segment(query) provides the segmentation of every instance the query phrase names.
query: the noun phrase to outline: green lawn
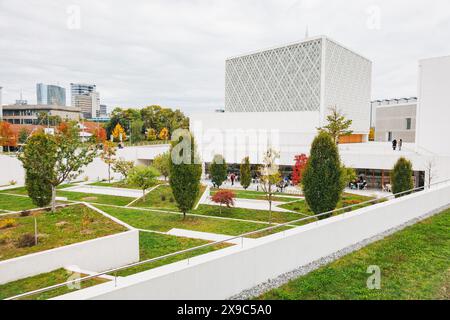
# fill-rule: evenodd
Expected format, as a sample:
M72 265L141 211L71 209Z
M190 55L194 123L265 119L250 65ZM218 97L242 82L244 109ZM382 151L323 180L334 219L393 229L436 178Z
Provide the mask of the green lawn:
M188 215L184 221L182 215L173 213L163 213L143 210L119 208L97 205L97 207L105 212L114 216L119 219L136 228L155 231L166 232L175 228L229 235L237 235L253 231L262 229L267 227L267 225L261 224L237 221L198 217ZM254 237L262 236L258 234Z
M223 206L221 207L222 212L220 214L220 207L213 205L199 205L198 209L193 211L194 214L209 216L213 216L256 221L269 222L269 215L271 218L271 223L283 223L303 218L304 216L296 213L284 212L278 212L272 211L271 216L269 211L239 208L234 207L230 208Z
M176 252L203 245L210 242L203 240L186 238L159 234L154 233L140 232L140 260L143 261ZM117 273L117 276L126 276L158 267L164 265L189 258L224 248L230 246L227 244L222 244L220 245L207 247L183 254L167 258L154 262L126 269Z
M133 204L133 207L146 207L178 211L174 198L171 187L167 185L161 185L149 193L145 196L145 200L142 198Z
M77 192L69 191L57 191L57 197L65 197L69 200L74 201L80 201L92 203L108 204L110 205L125 206L136 198L129 197L115 196L99 194L94 194Z
M89 185L93 186L112 187L118 188L135 189L142 190L137 186L128 184L125 180L121 180L123 181L113 181L110 183L107 181L100 181L92 183L89 183ZM155 185L168 183L167 182L158 180L155 184Z
M265 200L266 202L266 194L262 192L245 190L229 190L235 193L236 198L247 199L261 200ZM273 201L284 202L289 202L299 200L300 196L298 196L282 193L275 193L275 196L273 196ZM211 196L217 193L218 189L213 189L213 187L210 191ZM222 190L227 190L225 189L219 189Z
M344 193L341 200L338 203L337 208L341 208L360 203L374 199L375 198L364 196ZM278 207L282 208L302 213L308 215L315 215L310 209L305 200L299 201L281 205ZM373 204L365 204L353 207L352 209L347 209L347 212L359 209ZM343 213L345 211L339 211L333 215L338 215Z
M72 273L64 269L59 269L48 273L45 273L35 276L0 285L0 300L28 292L54 285L66 282L72 274ZM28 297L22 298L28 300L45 300L74 291L65 286L60 288ZM81 283L81 289L106 282L108 280L100 279L90 279ZM85 275L81 275L82 278Z
M32 203L31 199L27 197L15 196L8 195L0 193L0 210L5 211L3 210L10 211L19 211L31 209L36 208L36 206Z
M385 299L389 300L394 299L404 300L421 299L439 299L450 300L450 209L435 216L370 245L358 251L344 257L309 274L292 281L281 287L264 294L260 299L284 299L301 300L318 299L322 300L335 299L368 299L372 300ZM369 290L365 284L370 274L366 273L367 268L373 265L379 266L381 270L381 290Z
M25 217L18 215L11 215L0 217L0 226L5 220L13 219L13 227L0 229L0 261L8 259L75 243L126 231L124 227L114 222L95 211L81 205L77 205L59 209L54 213L44 211L34 212L29 216ZM18 247L18 243L19 237L25 234L34 234L34 217L37 221L39 238L38 245L30 247Z

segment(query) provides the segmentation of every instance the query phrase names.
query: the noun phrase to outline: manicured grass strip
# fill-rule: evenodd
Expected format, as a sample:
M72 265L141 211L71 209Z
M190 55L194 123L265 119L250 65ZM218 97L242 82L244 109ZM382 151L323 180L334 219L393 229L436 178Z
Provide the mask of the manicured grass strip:
M131 189L142 190L138 187L133 185L128 184L126 181L115 181L110 183L106 181L97 181L99 182L89 183L89 185L94 186L108 187L121 188ZM166 183L167 182L161 181L157 181L155 185L162 184Z
M145 207L158 208L176 211L178 211L171 187L167 185L162 185L147 194L144 199L142 198L136 202L131 206L135 207Z
M140 232L140 260L143 261L176 252L203 245L210 242L203 240L186 238L145 232ZM227 244L221 244L219 245L211 246L200 249L161 260L134 267L118 272L116 276L126 276L148 270L164 265L207 253L230 246Z
M356 252L346 256L326 266L322 267L279 288L266 293L260 299L283 299L300 300L319 299L323 300L332 299L389 299L409 300L414 299L450 299L450 209L435 216L370 245ZM366 285L367 279L371 275L365 272L369 266L379 266L381 270L381 290L369 290Z
M267 199L265 193L256 191L236 190L231 190L236 196L236 198L245 199L258 200L262 200L267 201ZM299 200L300 197L298 196L288 194L280 193L276 193L273 197L273 201L284 202L289 202ZM213 196L216 192L217 194L218 189L211 189L210 195ZM226 190L226 188L222 189L220 190Z
M97 238L121 232L126 230L124 227L114 222L97 212L81 205L75 205L64 208L60 208L54 213L42 211L38 212L33 212L30 216L24 217L17 215L11 215L0 217L0 224L5 220L13 219L13 226L8 228L0 229L0 261L37 252ZM26 233L34 235L34 220L36 217L37 222L39 238L37 245L30 247L19 247L19 238Z
M228 235L238 235L249 232L262 229L267 227L267 225L255 223L220 219L198 217L187 215L186 219L180 214L149 211L133 209L121 208L112 207L97 205L98 208L136 228L155 231L167 232L173 228L175 228ZM254 237L262 236L259 234ZM278 231L282 231L281 227Z
M19 187L11 189L4 190L0 191L0 193L4 193L22 195L29 195L25 186L22 187ZM56 189L58 190L75 186L77 185L74 183L65 183L67 184L62 184L57 187Z
M72 273L64 269L59 269L54 271L23 279L8 283L0 286L0 300L18 295L24 293L44 288L50 286L62 283L67 282ZM23 300L44 300L72 292L72 290L65 286L50 291L27 297L23 298ZM99 279L91 279L84 281L80 284L82 289L108 281L104 279ZM85 275L81 275L83 278Z
M15 211L19 211L31 209L36 208L36 207L32 202L30 198L26 197L18 196L3 194L0 193L0 210Z
M195 214L203 215L238 219L258 221L269 222L269 216L271 223L283 223L303 218L304 216L296 213L284 212L278 212L272 211L271 215L269 211L263 210L259 210L239 208L228 208L223 205L221 209L219 206L211 205L199 205L198 209L192 212Z
M69 200L74 201L79 201L93 203L109 204L110 205L125 206L136 198L117 196L98 194L85 193L69 191L57 191L57 197L65 197Z

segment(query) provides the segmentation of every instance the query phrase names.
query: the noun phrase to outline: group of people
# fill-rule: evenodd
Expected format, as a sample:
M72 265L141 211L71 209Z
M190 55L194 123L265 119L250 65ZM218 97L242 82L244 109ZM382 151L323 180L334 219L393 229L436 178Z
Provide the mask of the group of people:
M398 146L398 151L401 151L403 143L403 141L401 138L398 142L395 138L392 142L392 147L395 152Z
M349 184L349 188L353 190L363 190L367 188L367 182L362 175L356 179L350 182Z

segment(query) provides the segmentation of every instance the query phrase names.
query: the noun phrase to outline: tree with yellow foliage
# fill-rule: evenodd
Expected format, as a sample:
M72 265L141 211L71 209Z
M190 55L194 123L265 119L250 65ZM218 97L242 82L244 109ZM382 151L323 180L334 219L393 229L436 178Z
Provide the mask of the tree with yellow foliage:
M163 141L169 140L169 130L167 128L163 128L160 132L159 135L159 139L161 140L165 140Z
M118 141L122 141L126 140L126 135L125 131L121 125L119 124L121 123L117 123L117 124L112 132L112 133L114 140ZM121 136L121 139L120 138Z

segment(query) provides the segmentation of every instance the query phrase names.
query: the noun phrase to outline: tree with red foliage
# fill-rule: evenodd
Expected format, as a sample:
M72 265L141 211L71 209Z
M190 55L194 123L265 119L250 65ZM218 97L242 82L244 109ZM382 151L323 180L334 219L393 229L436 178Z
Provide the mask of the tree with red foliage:
M303 175L303 172L306 166L308 159L308 157L304 154L299 155L295 156L295 163L293 171L292 180L293 185L297 185L301 183Z
M107 134L105 129L103 127L97 126L99 127L94 128L93 132L93 136L92 136L95 142L96 143L101 144L99 143L104 143L107 138Z
M4 122L0 122L0 146L4 147L8 147L8 149L17 145L17 138L13 131L11 127L11 124L8 122L2 121Z
M216 203L220 205L220 214L222 213L221 209L222 205L226 205L228 209L229 208L233 206L234 206L234 202L235 194L233 191L227 190L218 190L211 198L211 200Z

